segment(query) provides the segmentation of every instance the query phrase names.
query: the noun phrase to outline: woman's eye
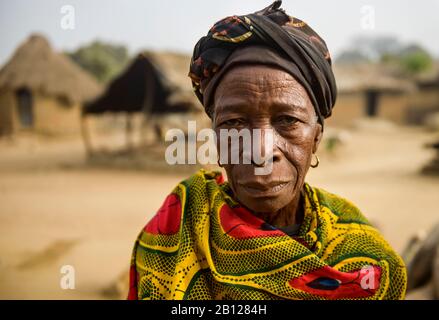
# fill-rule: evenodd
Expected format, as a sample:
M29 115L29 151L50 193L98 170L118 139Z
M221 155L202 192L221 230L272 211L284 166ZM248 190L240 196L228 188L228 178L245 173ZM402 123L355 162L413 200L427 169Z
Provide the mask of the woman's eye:
M276 121L278 124L286 126L293 125L297 122L298 122L298 119L292 116L281 116L276 119Z
M243 124L244 124L244 120L242 119L237 118L235 119L230 119L223 122L221 123L224 125L232 127L239 126Z

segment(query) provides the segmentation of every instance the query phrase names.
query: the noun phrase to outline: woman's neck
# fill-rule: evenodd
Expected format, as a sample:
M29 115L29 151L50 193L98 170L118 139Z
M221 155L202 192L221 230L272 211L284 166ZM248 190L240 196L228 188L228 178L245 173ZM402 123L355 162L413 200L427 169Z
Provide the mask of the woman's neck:
M256 213L257 216L265 221L271 225L278 227L282 227L291 225L296 224L302 224L304 216L303 203L303 197L301 192L296 198L291 201L288 205L274 213Z

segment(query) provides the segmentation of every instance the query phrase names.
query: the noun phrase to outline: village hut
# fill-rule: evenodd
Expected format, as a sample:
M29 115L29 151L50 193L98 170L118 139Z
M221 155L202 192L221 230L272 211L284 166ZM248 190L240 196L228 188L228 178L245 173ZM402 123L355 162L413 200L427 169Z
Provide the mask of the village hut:
M99 94L101 89L99 84L89 75L67 57L62 54L54 52L46 38L37 34L33 34L15 51L12 57L0 71L0 135L10 135L22 131L38 132L54 135L80 133L80 116L83 103Z
M426 125L434 129L439 129L439 62L434 63L432 68L416 76L414 80L418 89L416 93L410 98L409 119L410 124L419 125Z
M421 169L421 173L425 174L426 175L434 175L439 176L439 138L436 142L430 143L425 146L428 148L432 148L430 149L434 150L434 155L432 159Z
M338 94L333 116L327 120L329 125L338 126L350 126L354 120L365 117L385 119L400 124L407 122L407 111L410 104L408 99L413 92L417 90L412 81L396 76L393 72L378 64L353 64L347 63L334 65L334 74L337 82Z
M126 126L127 144L130 144L133 127L132 122L133 116L141 114L143 121L143 128L151 129L155 134L155 140L162 140L166 130L174 127L185 129L188 120L201 120L204 124L206 117L202 111L202 107L194 94L190 80L187 76L190 62L190 57L181 53L167 52L146 51L139 54L126 69L126 70L112 81L105 92L95 100L85 105L83 109L83 117L96 116L110 113L126 115ZM91 146L88 128L84 135L86 146Z

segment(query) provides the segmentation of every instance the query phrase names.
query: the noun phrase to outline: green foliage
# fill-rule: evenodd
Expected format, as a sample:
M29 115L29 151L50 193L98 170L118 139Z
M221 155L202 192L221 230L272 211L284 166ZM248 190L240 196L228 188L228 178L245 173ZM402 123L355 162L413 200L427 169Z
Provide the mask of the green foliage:
M84 69L96 77L97 80L102 83L107 83L114 77L119 74L129 61L129 57L127 48L120 45L116 45L95 41L88 45L79 48L75 51L67 54L70 58Z
M412 52L401 56L400 61L402 69L407 73L411 75L418 74L428 70L432 67L433 61L431 57L427 52L423 51Z
M368 62L371 60L370 59L367 55L360 51L356 49L350 49L342 52L338 55L335 61L339 63L363 63Z
M433 59L426 49L419 45L411 43L407 44L402 43L398 38L390 36L379 36L375 37L357 37L353 39L350 47L340 53L336 61L342 63L353 63L376 62L397 68L407 75L412 76L429 70L433 65Z

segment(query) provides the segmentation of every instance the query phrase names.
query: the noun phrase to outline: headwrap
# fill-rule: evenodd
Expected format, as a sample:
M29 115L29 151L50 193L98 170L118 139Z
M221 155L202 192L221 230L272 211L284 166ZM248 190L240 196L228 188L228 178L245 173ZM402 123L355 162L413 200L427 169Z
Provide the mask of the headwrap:
M195 92L210 118L213 114L213 97L216 88L223 74L233 66L241 64L261 64L277 66L291 74L306 90L315 109L319 121L323 126L323 119L330 116L336 99L336 82L332 71L330 54L324 41L315 31L304 22L288 15L280 8L282 1L278 0L264 9L251 14L240 16L231 16L219 21L209 30L208 34L200 39L195 47L191 61L189 74ZM266 50L263 54L260 50Z

